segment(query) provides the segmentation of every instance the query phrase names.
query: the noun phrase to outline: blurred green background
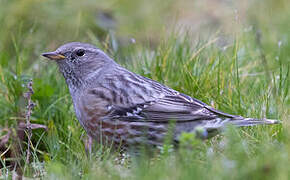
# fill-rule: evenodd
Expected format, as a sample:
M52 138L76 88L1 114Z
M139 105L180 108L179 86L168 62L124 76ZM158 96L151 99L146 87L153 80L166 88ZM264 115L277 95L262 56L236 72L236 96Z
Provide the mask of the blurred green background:
M91 0L78 1L74 0L0 0L0 127L1 178L9 179L17 175L21 176L54 179L129 179L191 179L195 178L214 179L289 179L289 160L290 147L289 107L290 22L290 6L288 0L246 0L242 1L226 0L118 0L95 1ZM163 83L175 89L195 97L225 112L260 118L264 117L282 120L282 125L254 127L238 129L231 127L222 135L206 141L200 141L189 135L184 135L184 147L174 151L169 145L151 157L143 156L136 158L112 150L101 145L94 145L94 152L87 157L84 147L85 133L75 117L70 97L64 80L54 64L40 57L41 53L54 50L59 46L70 41L80 41L94 44L106 52L118 62L133 71ZM33 80L34 93L32 100L37 104L30 122L47 126L47 131L40 129L33 130L32 143L32 156L29 163L25 162L27 142L26 136L19 141L19 122L25 122L26 100L22 94L27 91L26 85L29 79Z

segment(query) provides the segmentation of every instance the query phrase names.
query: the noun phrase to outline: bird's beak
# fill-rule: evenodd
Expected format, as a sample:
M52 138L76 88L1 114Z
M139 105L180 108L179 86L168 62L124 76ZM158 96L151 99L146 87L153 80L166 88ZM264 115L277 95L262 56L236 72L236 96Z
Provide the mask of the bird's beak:
M55 52L46 52L48 53L44 53L41 55L52 60L61 60L67 58L65 56L59 53Z

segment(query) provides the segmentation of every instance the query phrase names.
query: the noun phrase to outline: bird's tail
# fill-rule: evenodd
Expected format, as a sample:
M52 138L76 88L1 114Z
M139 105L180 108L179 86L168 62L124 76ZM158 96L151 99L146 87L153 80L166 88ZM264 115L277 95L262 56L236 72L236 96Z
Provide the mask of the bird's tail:
M203 126L203 127L211 129L217 129L222 128L229 124L239 127L246 126L251 126L267 124L279 124L280 122L279 120L265 119L247 118L246 118L239 116L235 116L237 117L227 118L217 118L214 120L208 121L204 121L205 123Z
M252 126L266 124L279 124L280 122L279 120L265 119L246 118L240 117L235 117L237 118L233 118L228 121L228 123L238 127L247 126Z
M246 118L239 116L235 116L237 117L229 118L218 118L214 120L209 121L205 121L205 124L201 125L203 126L198 126L195 130L197 135L203 139L211 137L217 134L218 132L223 131L226 126L230 124L235 126L238 127L248 126L263 125L279 124L280 122L279 120L265 119Z

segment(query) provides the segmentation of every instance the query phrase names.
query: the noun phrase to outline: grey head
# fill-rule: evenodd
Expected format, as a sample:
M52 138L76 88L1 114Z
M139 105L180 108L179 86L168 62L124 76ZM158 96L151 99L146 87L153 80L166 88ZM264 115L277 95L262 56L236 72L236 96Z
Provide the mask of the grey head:
M44 53L41 55L55 61L58 65L60 70L64 77L69 87L70 91L73 91L80 88L86 84L90 78L97 76L97 74L105 68L116 65L114 61L102 51L96 47L90 44L78 42L71 42L61 46L52 52Z

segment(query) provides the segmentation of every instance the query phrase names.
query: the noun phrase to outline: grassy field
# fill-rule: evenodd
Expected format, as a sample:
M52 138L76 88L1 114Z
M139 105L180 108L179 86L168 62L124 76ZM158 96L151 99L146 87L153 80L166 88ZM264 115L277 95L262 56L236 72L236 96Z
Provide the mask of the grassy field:
M245 1L241 2L229 1L197 1L193 3L187 0L177 1L133 1L127 0L123 2L112 0L95 2L91 0L82 1L52 0L43 1L35 0L0 0L0 144L1 166L0 179L16 178L16 174L26 177L50 179L265 179L290 179L290 123L289 77L290 63L290 8L288 0ZM119 63L135 72L163 83L179 91L192 96L222 111L247 117L278 119L283 123L278 125L241 128L228 127L224 133L206 141L197 140L190 134L183 134L180 149L174 149L168 143L159 151L150 156L145 154L137 157L113 151L110 147L94 144L93 152L87 156L85 149L86 134L75 117L70 96L64 80L55 64L40 57L41 53L53 50L65 42L70 41L88 42L94 44L109 54ZM36 105L29 120L38 127L43 124L48 129L38 128L33 130L30 144L31 154L29 161L26 160L27 134L23 129L27 111L27 99L22 95L28 91L26 85L32 78L34 92L32 99Z

